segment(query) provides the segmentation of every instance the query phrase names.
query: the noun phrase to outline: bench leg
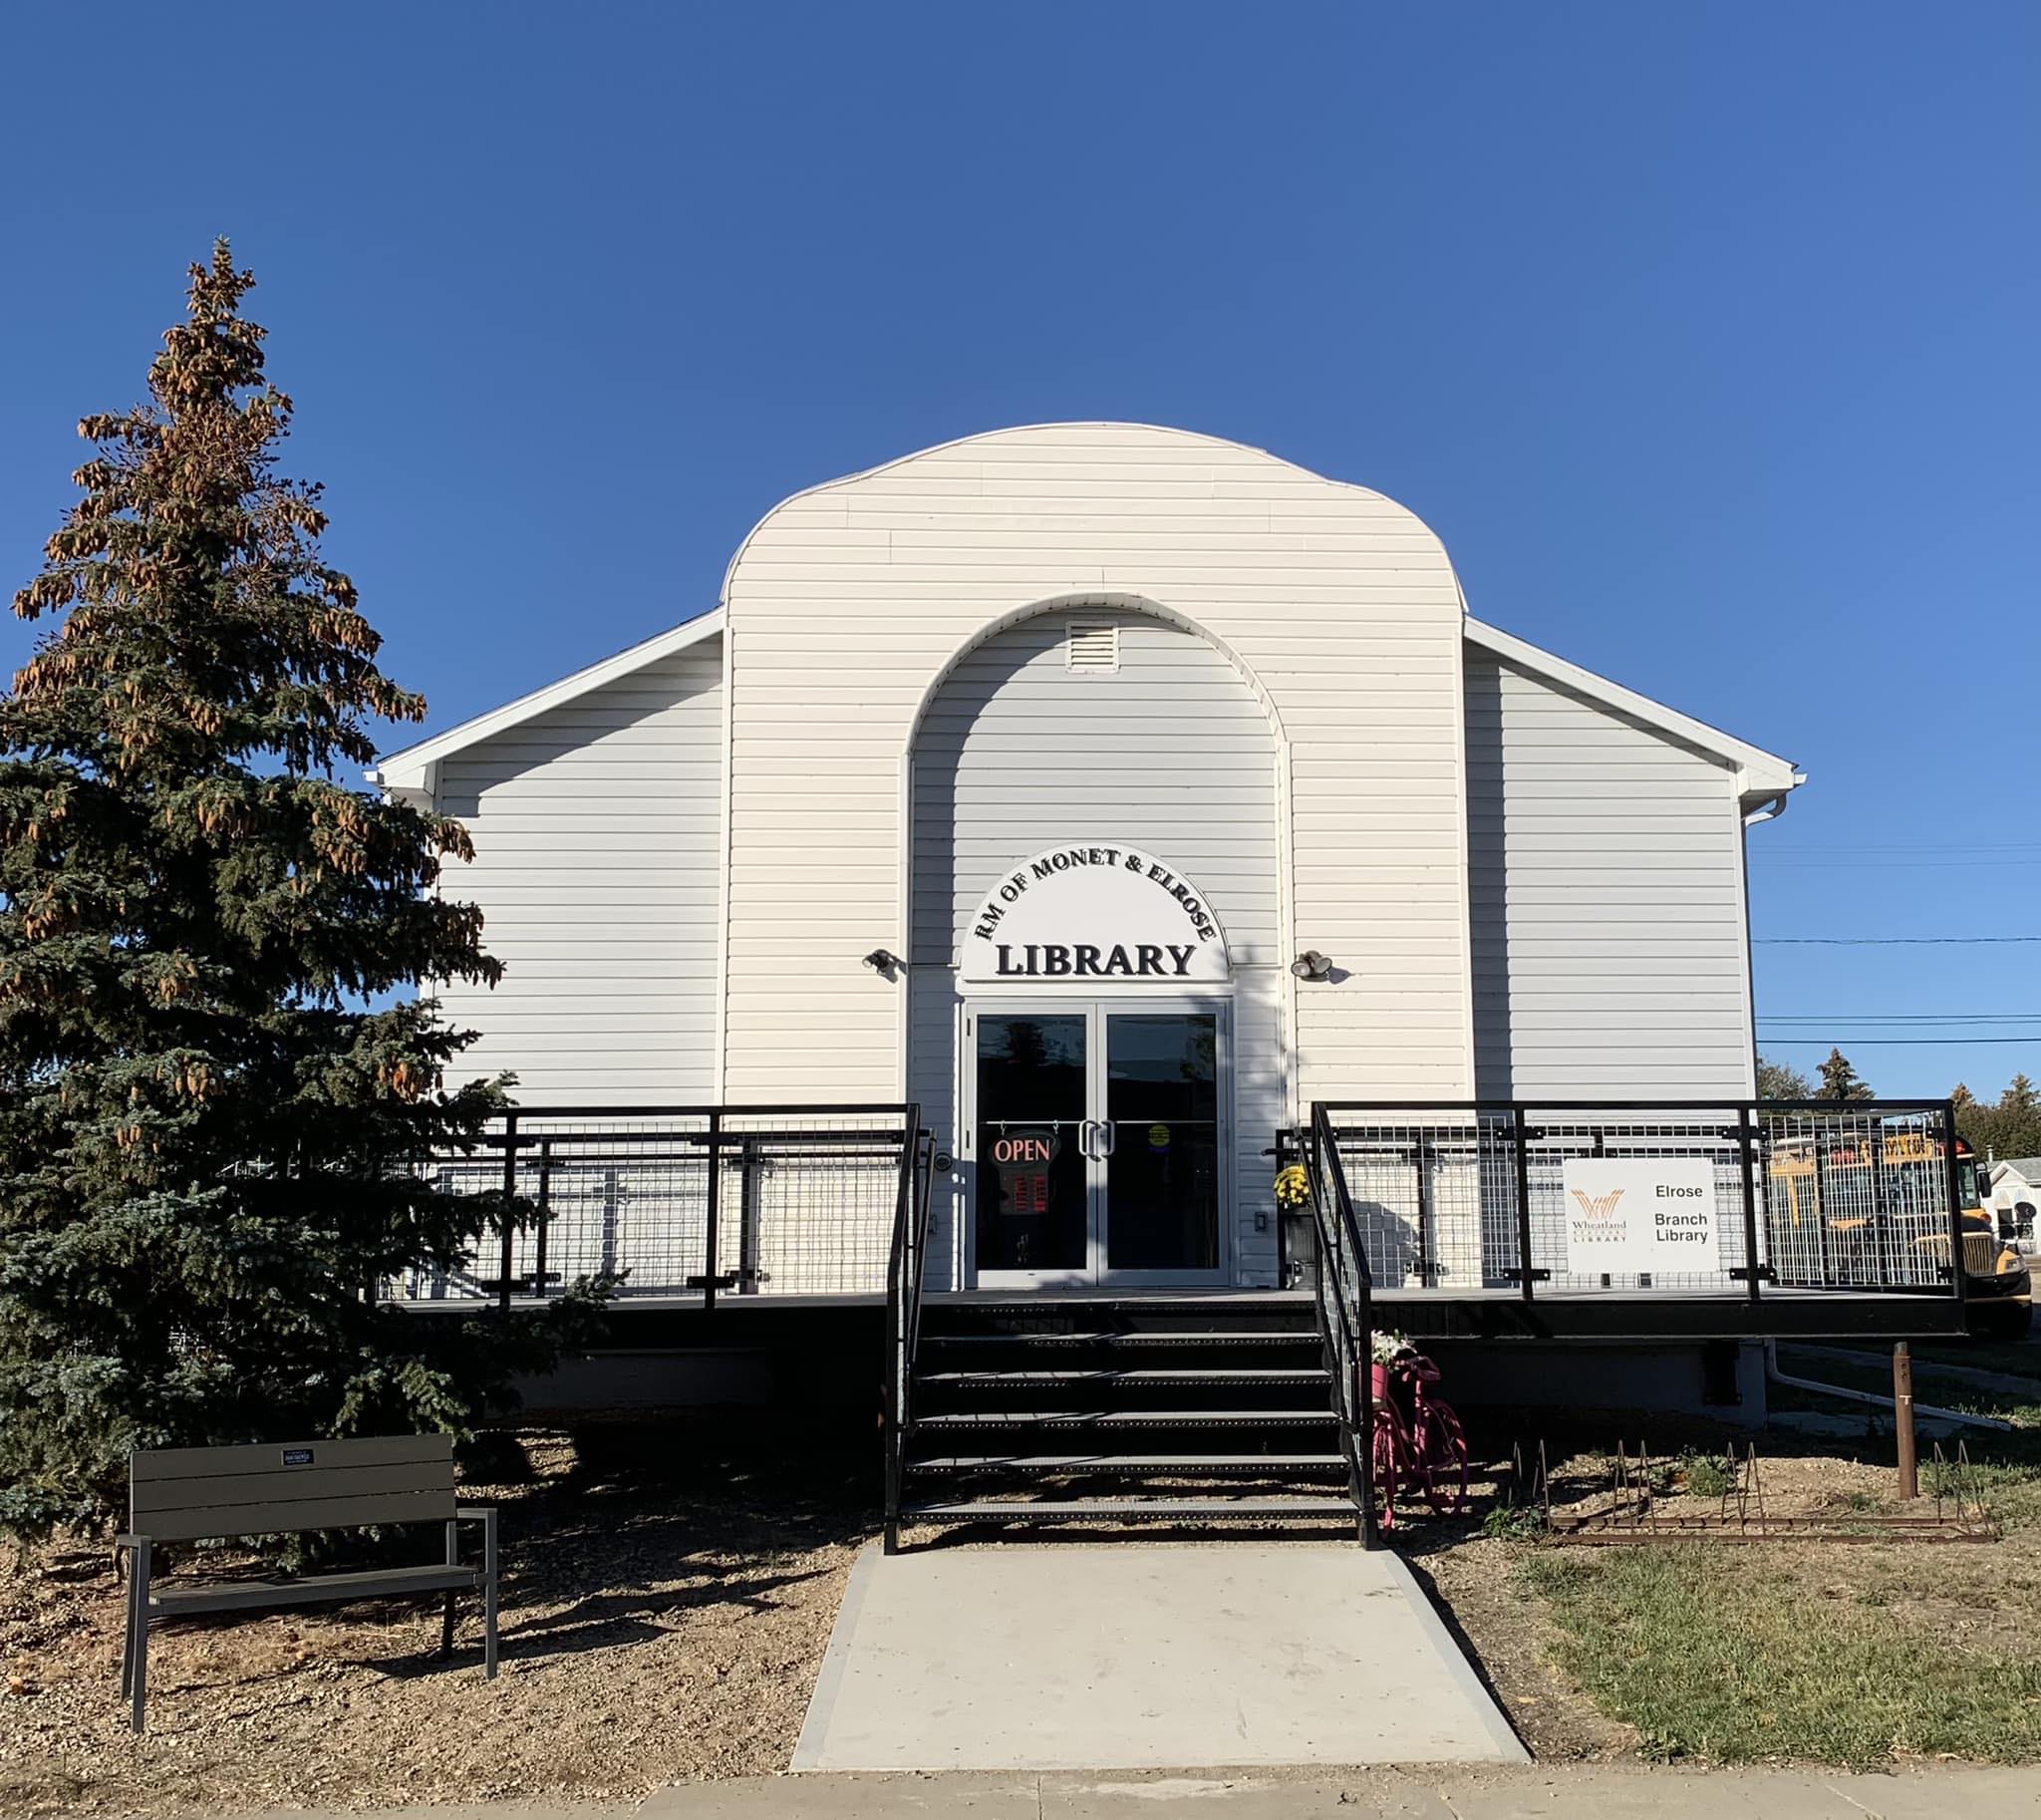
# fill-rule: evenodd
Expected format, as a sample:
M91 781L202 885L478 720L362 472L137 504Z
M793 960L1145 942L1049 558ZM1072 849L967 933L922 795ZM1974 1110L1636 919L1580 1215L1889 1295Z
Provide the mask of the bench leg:
M498 1608L497 1575L498 1558L496 1513L492 1507L484 1517L484 1658L486 1678L495 1678L497 1671L498 1639L497 1632L497 1612Z
M132 1570L127 1580L124 1627L119 1667L120 1692L124 1699L129 1698L132 1688L132 1672L136 1619L136 1585Z
M442 1626L439 1656L443 1659L451 1654L454 1637L456 1592L449 1588L444 1595Z
M135 1547L131 1580L131 1621L128 1685L132 1700L131 1729L136 1735L145 1731L148 1627L148 1604L150 1577L150 1543L144 1538Z

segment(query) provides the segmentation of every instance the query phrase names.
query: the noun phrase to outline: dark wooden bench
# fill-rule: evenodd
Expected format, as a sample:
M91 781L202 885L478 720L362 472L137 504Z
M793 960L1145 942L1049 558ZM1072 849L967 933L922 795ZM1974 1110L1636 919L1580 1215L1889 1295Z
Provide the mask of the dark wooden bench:
M132 1701L132 1729L144 1730L148 1630L154 1618L444 1593L441 1654L451 1649L456 1594L479 1589L482 1599L485 1673L497 1672L497 1528L495 1508L456 1502L451 1436L424 1435L133 1451L129 1529L116 1540L132 1562L121 1685ZM152 1549L159 1543L287 1533L442 1521L446 1549L443 1563L299 1578L158 1584L152 1580ZM483 1558L478 1565L458 1560L457 1524L470 1519L483 1525Z

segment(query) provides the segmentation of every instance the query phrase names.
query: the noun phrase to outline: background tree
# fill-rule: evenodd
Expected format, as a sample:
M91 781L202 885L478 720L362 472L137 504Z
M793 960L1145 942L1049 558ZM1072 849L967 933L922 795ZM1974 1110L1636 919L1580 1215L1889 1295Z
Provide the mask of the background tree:
M1806 1099L1814 1096L1813 1086L1806 1074L1786 1063L1774 1061L1760 1055L1757 1059L1757 1096L1764 1099Z
M1875 1097L1873 1088L1859 1076L1854 1066L1838 1048L1833 1047L1830 1056L1819 1067L1822 1097L1846 1100L1867 1100Z
M1953 1091L1958 1131L1972 1143L1980 1157L1988 1155L1994 1159L2041 1157L2041 1091L2025 1073L2016 1073L1994 1103L1981 1102L1960 1083Z
M83 494L46 547L46 566L13 601L21 617L57 619L0 703L0 1523L24 1535L110 1509L129 1446L225 1442L308 1433L466 1428L518 1370L542 1366L584 1327L594 1294L585 1287L559 1311L505 1322L421 1321L365 1298L364 1287L404 1271L453 1267L501 1206L441 1193L407 1167L428 1146L466 1139L501 1100L501 1083L443 1084L468 1037L446 1028L431 1000L389 1004L394 989L449 978L494 981L477 909L434 895L442 856L469 852L459 823L347 786L334 773L374 758L373 721L419 722L425 704L385 678L349 577L321 561L319 490L275 472L291 401L263 381L263 331L238 313L251 282L222 244L191 275L186 319L169 330L148 374L149 404L80 424L98 451L74 475Z

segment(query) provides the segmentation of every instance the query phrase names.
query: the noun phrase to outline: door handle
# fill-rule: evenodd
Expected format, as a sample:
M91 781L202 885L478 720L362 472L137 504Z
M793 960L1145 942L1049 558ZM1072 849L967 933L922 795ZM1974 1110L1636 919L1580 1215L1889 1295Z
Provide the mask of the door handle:
M1096 1121L1087 1118L1079 1121L1078 1147L1081 1155L1088 1159L1096 1158L1100 1153L1095 1146Z
M1098 1120L1097 1125L1099 1148L1097 1153L1100 1158L1108 1158L1113 1154L1116 1140L1115 1128L1111 1120Z

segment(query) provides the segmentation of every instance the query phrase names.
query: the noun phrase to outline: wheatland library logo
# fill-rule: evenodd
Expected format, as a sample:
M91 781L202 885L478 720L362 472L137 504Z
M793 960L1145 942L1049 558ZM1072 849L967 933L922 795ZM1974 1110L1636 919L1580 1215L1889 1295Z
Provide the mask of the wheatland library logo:
M1626 1192L1623 1188L1617 1188L1600 1196L1592 1196L1579 1189L1572 1190L1572 1196L1587 1217L1592 1220L1605 1219L1612 1215Z
M1566 1221L1568 1274L1672 1276L1712 1272L1718 1268L1714 1165L1707 1157L1568 1157L1564 1165L1564 1186L1570 1205Z
M1073 843L1045 850L1013 868L981 902L962 945L961 974L966 981L988 983L1105 981L1143 981L1183 984L1226 980L1231 972L1223 932L1202 893L1181 873L1147 852L1122 844Z

